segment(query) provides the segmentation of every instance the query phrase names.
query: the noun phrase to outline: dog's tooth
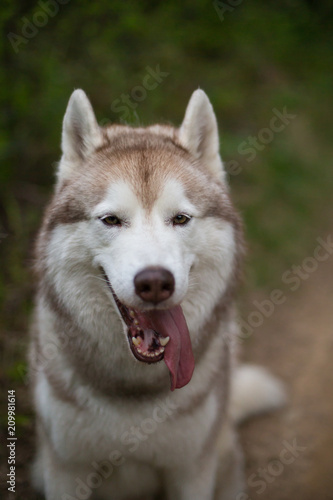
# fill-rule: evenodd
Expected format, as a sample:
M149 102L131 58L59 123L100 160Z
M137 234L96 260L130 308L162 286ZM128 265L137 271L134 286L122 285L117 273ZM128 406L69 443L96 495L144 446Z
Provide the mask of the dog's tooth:
M139 346L140 345L142 341L141 337L132 337L132 341L135 346Z
M130 315L133 319L135 316L135 314L133 310L130 310Z
M160 343L163 347L167 345L170 339L169 335L168 337L161 337L159 340Z
M140 348L137 348L137 352L139 353L143 353L142 352Z
M139 322L136 318L134 321L135 326L136 325L140 324L139 323Z

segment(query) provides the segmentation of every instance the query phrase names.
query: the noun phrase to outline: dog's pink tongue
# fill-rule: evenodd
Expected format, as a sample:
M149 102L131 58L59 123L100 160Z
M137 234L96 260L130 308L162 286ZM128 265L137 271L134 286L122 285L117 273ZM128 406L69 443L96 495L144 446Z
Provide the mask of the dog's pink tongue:
M168 310L162 310L150 311L148 315L151 321L153 329L164 337L170 336L170 340L165 348L164 355L164 360L171 374L171 390L185 386L191 379L194 368L194 358L188 329L184 315L181 306L176 306Z

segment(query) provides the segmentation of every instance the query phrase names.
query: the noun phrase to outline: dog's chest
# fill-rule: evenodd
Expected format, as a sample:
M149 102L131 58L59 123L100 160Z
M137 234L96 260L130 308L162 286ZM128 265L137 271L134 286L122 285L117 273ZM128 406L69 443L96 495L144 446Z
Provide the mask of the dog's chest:
M64 405L59 409L60 401L53 400L55 418L50 423L53 440L60 454L68 460L92 461L111 460L120 465L123 461L133 459L163 467L175 464L175 460L181 464L185 457L199 455L219 412L219 406L216 396L213 392L207 394L205 398L200 402L194 400L166 397L143 403L136 403L123 401L115 404L109 403L93 407L88 410L80 411L73 406Z

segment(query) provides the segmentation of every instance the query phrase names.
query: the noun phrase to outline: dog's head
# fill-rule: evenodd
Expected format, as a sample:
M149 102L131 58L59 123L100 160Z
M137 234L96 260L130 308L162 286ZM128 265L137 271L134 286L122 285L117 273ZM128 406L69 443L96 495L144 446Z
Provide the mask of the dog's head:
M219 140L216 120L210 101L201 89L193 93L180 128L157 125L145 128L134 128L118 125L100 128L84 91L76 90L71 97L64 119L62 141L63 155L59 165L56 192L44 224L44 233L49 234L48 243L43 242L44 260L49 278L62 293L68 295L68 306L74 310L79 299L82 311L86 306L82 302L83 292L74 288L75 279L80 288L87 286L87 276L99 278L98 285L121 315L133 354L138 360L153 363L164 358L173 376L173 387L183 386L192 375L193 363L190 339L183 310L189 325L196 330L234 282L238 251L237 246L239 223L229 198L223 166L219 154Z

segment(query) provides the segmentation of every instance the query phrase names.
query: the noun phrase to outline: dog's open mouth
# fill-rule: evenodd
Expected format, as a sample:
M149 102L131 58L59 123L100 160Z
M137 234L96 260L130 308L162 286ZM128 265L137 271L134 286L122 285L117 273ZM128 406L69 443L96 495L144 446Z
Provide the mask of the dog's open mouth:
M164 360L170 372L171 384L171 390L185 386L191 379L194 368L194 358L188 329L184 315L181 306L178 305L166 310L155 309L147 311L141 311L129 308L120 301L115 293L105 272L103 272L105 278L111 291L122 318L127 327L127 332L130 349L137 360L150 364Z
M130 309L120 302L117 296L111 287L114 299L117 305L122 317L128 328L128 338L130 347L135 357L140 361L151 363L157 362L163 359L165 347L168 343L170 339L169 336L164 337L152 329L148 327L147 321L145 315L134 309Z

